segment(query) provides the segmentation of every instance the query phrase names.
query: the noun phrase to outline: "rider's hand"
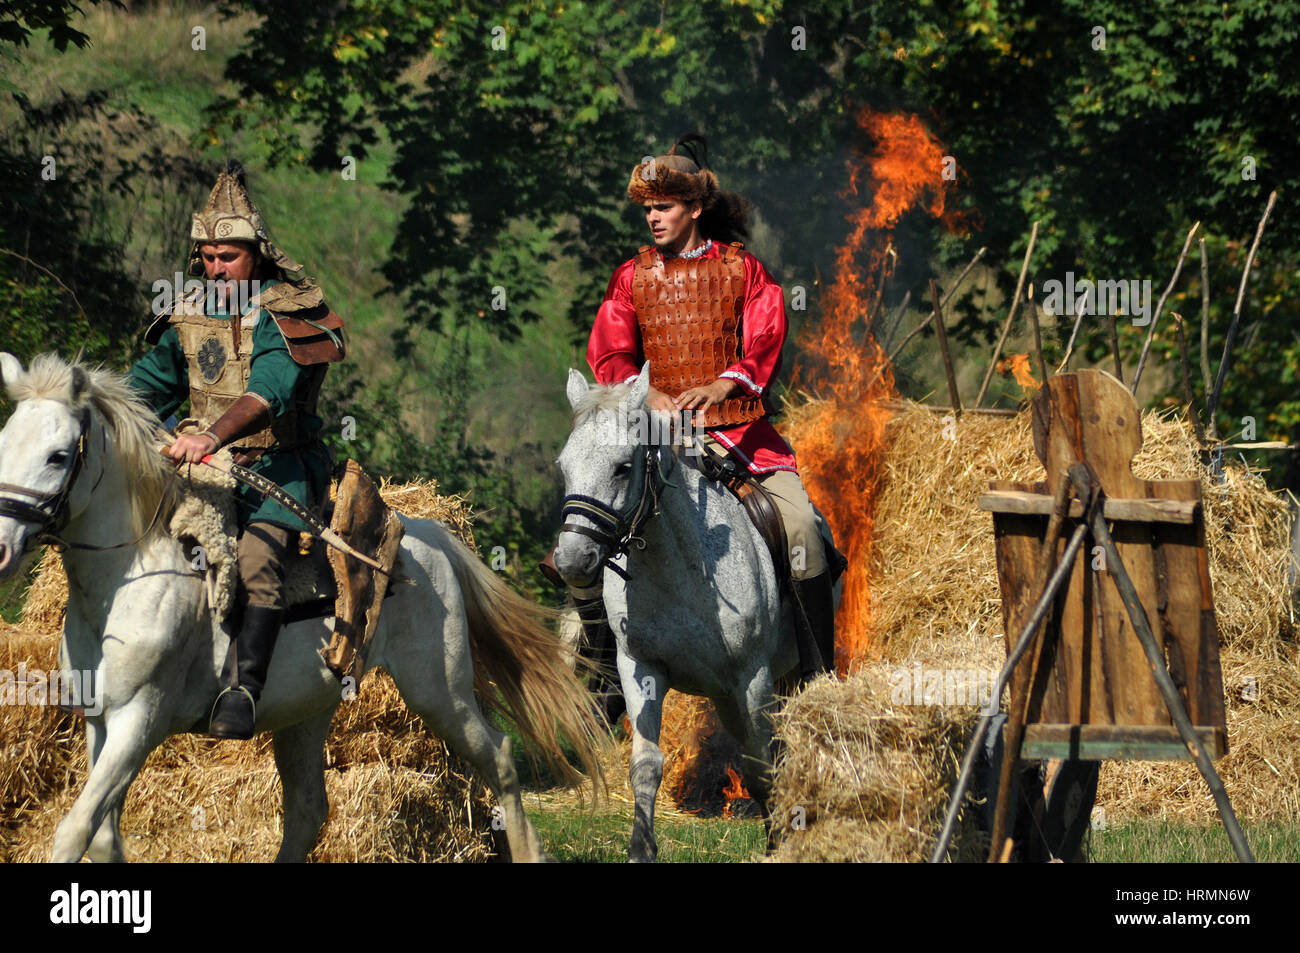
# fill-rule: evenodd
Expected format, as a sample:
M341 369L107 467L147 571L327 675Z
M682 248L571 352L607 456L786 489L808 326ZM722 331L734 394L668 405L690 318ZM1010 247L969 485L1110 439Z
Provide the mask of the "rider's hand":
M207 434L186 434L177 438L169 447L163 448L161 452L176 464L187 462L192 463L198 462L205 456L215 451L217 442L216 438Z
M739 388L735 380L728 378L719 378L709 384L690 388L678 395L674 402L675 410L697 410L702 412L730 397Z
M653 411L660 411L674 416L676 410L673 399L663 392L650 385L646 400L646 404L647 408Z

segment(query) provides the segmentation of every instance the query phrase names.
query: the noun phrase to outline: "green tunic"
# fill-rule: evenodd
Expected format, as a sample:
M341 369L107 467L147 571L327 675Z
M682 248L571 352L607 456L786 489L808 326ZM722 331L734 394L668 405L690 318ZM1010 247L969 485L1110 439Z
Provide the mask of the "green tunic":
M248 468L282 487L297 501L315 510L328 492L331 457L319 439L322 422L318 416L302 415L299 419L307 439L301 450L273 450L264 454ZM259 395L269 403L272 415L277 418L291 408L294 397L308 386L307 369L293 360L270 313L262 308L254 331L247 391ZM156 346L130 369L128 382L162 420L174 413L189 397L188 365L175 328L168 325ZM244 484L237 485L238 514L241 528L251 521L266 521L298 532L308 529L296 515ZM230 319L228 313L216 313L209 316ZM263 288L275 282L263 281Z

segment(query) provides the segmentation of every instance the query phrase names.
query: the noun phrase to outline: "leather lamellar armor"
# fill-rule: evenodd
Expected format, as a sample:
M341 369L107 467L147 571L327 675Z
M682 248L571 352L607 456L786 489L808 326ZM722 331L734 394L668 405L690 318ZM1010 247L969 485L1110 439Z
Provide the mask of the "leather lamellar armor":
M201 293L178 300L169 315L162 316L175 329L188 366L190 417L202 431L208 429L246 392L251 370L254 333L265 301L253 300L242 318L214 318L203 313ZM293 448L303 445L309 438L303 427L303 416L316 416L317 401L328 363L342 359L345 351L333 341L341 342L342 319L324 307L290 317L268 310L296 363L310 367L305 384L297 389L292 405L265 429L233 442L238 451L270 447ZM158 321L156 335L161 335L163 321Z
M639 249L632 281L632 299L640 332L643 355L650 363L651 385L673 397L692 387L710 384L742 357L745 271L739 242L724 248L720 258L661 259L649 245ZM733 426L762 418L766 412L762 400L731 397L694 417L697 424L707 428Z

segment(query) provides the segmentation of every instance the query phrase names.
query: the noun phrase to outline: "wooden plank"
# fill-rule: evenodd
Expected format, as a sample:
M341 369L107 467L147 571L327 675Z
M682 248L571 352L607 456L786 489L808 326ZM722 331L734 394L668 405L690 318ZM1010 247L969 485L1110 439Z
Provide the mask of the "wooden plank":
M1199 500L1135 498L1107 498L1104 504L1104 515L1108 520L1117 521L1168 523L1191 526L1195 522L1201 506ZM991 512L1046 516L1051 513L1052 497L1030 492L1001 490L985 492L976 500L980 509ZM1069 515L1076 520L1083 517L1083 504L1076 499L1071 501Z
M1226 728L1222 676L1218 654L1218 637L1202 520L1190 527L1163 526L1156 533L1157 574L1161 589L1160 608L1168 638L1166 646L1170 672L1183 697L1192 723ZM1147 489L1154 495L1168 498L1201 496L1198 480L1150 482Z
M1026 727L1021 756L1027 759L1057 759L1090 760L1124 759L1135 760L1191 760L1191 755L1174 726L1123 726L1079 724L1034 724ZM1197 726L1195 730L1212 758L1216 760L1226 754L1226 734L1223 728L1212 726Z

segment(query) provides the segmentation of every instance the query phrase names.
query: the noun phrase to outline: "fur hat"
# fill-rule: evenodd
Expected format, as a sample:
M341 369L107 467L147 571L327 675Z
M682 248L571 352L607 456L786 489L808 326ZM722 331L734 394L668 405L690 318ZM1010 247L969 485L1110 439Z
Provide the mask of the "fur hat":
M710 208L717 200L719 189L717 177L707 166L707 140L697 133L687 133L678 139L666 155L645 159L635 167L629 181L627 197L633 204L643 204L659 199L672 199L688 203L698 200L704 209ZM699 143L703 153L703 161L695 161L693 143ZM679 147L685 147L693 157L676 154Z
M295 283L310 281L302 265L293 260L275 245L257 207L247 192L244 169L238 161L229 158L225 170L219 174L205 207L193 217L191 232L193 243L189 263L189 274L203 276L204 270L199 248L203 244L239 241L253 245L261 255L279 271L285 281Z

